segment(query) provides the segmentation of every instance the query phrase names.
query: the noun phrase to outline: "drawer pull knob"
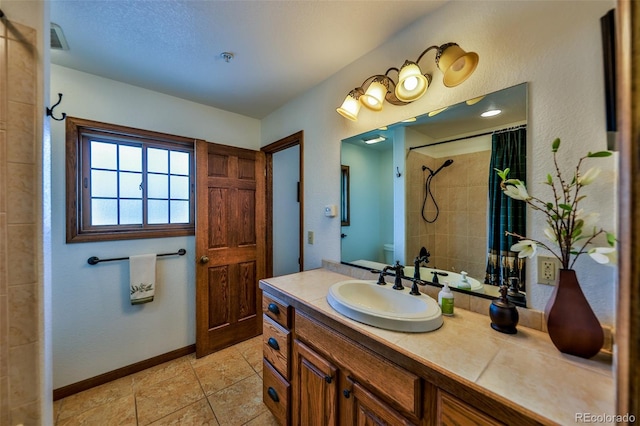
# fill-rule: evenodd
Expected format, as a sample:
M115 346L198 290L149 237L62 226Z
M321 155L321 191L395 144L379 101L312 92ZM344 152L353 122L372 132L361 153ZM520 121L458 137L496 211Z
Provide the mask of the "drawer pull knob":
M329 384L332 383L332 377L328 375L326 375L324 379L325 379L325 382Z
M343 394L345 398L349 398L350 396L351 391L347 389L344 389L343 392Z
M274 314L277 315L281 312L280 311L277 305L273 303L270 303L268 306L268 310Z
M277 393L275 389L273 387L269 387L267 391L268 394L271 399L275 402L279 402L279 398Z
M276 339L272 337L270 337L267 342L268 345L275 350L279 350L279 345Z

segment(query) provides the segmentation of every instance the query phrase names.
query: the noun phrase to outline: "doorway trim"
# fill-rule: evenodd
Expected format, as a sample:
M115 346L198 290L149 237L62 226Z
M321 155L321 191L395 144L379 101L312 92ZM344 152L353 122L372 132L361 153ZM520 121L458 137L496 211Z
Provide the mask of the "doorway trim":
M302 271L304 263L303 240L304 218L304 173L303 175L304 144L303 140L304 132L301 130L291 135L260 148L265 154L266 182L266 272L267 276L273 276L273 154L295 146L299 146L299 184L298 188L299 210L299 270Z

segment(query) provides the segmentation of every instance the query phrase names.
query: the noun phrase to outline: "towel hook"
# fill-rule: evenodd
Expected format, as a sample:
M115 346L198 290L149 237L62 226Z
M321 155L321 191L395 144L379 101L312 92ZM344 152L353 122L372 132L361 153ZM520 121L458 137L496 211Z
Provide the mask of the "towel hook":
M62 93L58 93L59 98L57 102L50 108L48 106L46 109L46 115L51 117L52 118L57 121L61 121L65 119L66 117L66 113L62 113L60 118L56 118L53 114L53 110L61 103L62 99Z

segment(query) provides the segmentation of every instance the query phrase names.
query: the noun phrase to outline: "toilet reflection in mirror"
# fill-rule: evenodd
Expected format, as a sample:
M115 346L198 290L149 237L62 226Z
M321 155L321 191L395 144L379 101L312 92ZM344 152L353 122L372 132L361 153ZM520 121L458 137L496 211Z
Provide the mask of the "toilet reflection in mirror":
M432 254L426 267L461 274L462 270L471 278L483 284L483 288L476 293L499 298L498 284L509 284L508 278L514 276L518 278L520 292L526 289L524 263L510 258L509 249L514 242L498 236L514 225L516 218L509 215L512 206L503 205L496 191L493 167L504 169L504 158L512 155L517 145L522 164L512 166L526 175L527 83L519 85L438 110L435 114L425 114L414 121L395 124L343 140L341 163L350 167L350 225L342 228L342 262L375 269L398 260L407 267L404 275L412 277L413 262L423 246ZM484 118L480 114L488 110L501 110L500 114ZM364 143L375 136L383 140L374 144ZM505 260L519 268L503 268ZM396 167L405 172L400 177L395 173ZM421 278L429 280L430 272Z

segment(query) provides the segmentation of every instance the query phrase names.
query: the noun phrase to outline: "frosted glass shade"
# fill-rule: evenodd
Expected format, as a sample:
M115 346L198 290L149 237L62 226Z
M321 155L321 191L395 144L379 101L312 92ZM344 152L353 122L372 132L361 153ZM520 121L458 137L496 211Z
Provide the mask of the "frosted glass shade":
M444 73L443 82L446 87L454 87L465 81L474 71L477 66L479 59L478 55L474 52L467 53L456 44L450 44L439 54L438 67Z
M426 93L429 83L428 79L422 74L419 66L415 63L407 60L399 72L398 83L395 89L395 94L398 99L405 102L409 102L417 100Z
M357 121L357 117L361 106L360 102L350 93L347 96L340 107L336 109L337 112L346 118L353 121Z
M364 95L360 96L359 100L362 105L369 109L373 111L378 111L382 110L384 100L388 90L388 85L389 84L385 85L383 80L374 79L366 91Z

